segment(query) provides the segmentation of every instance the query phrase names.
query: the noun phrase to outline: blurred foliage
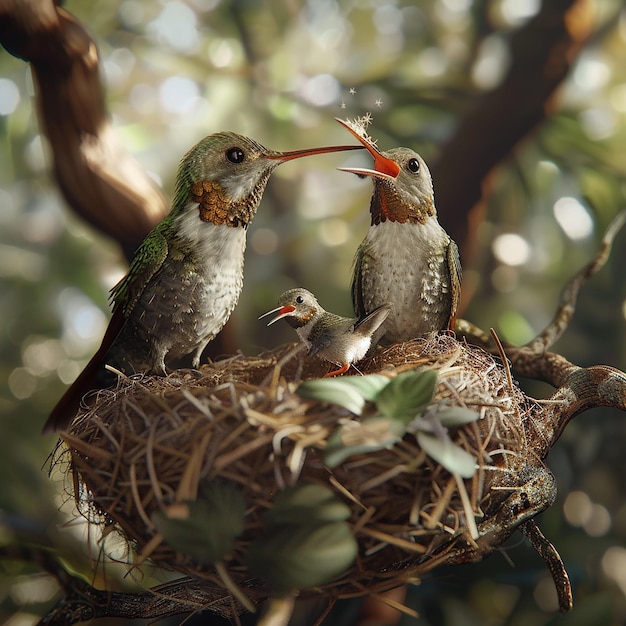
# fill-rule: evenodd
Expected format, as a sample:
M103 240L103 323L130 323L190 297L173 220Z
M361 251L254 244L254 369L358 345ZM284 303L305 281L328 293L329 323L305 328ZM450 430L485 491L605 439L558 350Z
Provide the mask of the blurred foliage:
M127 147L170 195L178 159L202 136L224 128L247 134L271 148L289 149L350 140L332 118L373 113L372 133L382 149L408 144L432 159L475 96L497 84L507 66L507 42L511 32L538 9L538 0L383 0L271 0L260 4L241 0L68 0L65 7L83 21L99 44L109 109ZM0 474L0 506L6 515L52 528L58 485L49 482L44 462L55 440L39 435L46 413L97 347L108 319L107 291L124 272L124 262L114 242L104 240L67 211L53 183L34 109L28 66L3 51L0 55L0 322ZM600 232L624 203L626 172L626 13L620 0L596 0L594 34L552 106L553 115L500 166L486 189L486 217L478 229L474 257L465 260L464 291L473 295L463 316L515 343L527 341L550 321L562 284L594 254ZM293 339L287 328L268 328L255 320L286 289L300 285L314 292L327 310L350 315L349 283L353 255L367 228L371 183L335 170L337 166L364 163L364 155L343 154L295 161L275 173L249 235L245 287L235 317L238 344L246 354ZM570 425L548 459L560 485L558 501L539 521L563 556L574 582L575 610L559 624L622 624L626 614L626 470L622 460L626 429L622 414L593 410ZM558 619L548 573L531 549L516 535L508 552L515 569L499 553L480 564L438 572L410 592L409 601L421 614L420 625L549 625ZM625 369L626 241L621 234L609 265L583 290L574 323L556 348L579 365L605 363ZM31 566L0 561L1 617L9 624L31 624L53 592L43 583L24 594L24 585L40 580ZM333 623L350 625L355 606L338 607ZM16 539L2 517L3 545ZM546 394L545 388L531 383L530 393ZM439 215L444 228L454 215Z

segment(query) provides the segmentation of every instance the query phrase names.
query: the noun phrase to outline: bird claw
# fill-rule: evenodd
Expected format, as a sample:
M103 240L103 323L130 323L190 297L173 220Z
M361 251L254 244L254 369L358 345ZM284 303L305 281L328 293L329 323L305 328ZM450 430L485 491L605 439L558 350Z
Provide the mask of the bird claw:
M346 363L342 365L342 367L336 370L329 372L323 376L324 378L337 376L343 374L348 371L350 367L350 363Z

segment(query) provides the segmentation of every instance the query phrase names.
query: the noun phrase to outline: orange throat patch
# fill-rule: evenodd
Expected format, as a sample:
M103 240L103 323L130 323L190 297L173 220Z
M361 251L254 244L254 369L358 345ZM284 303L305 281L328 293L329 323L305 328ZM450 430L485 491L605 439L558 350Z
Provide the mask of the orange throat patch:
M249 222L249 217L250 210L246 208L245 203L240 204L236 204L229 200L223 188L218 182L205 180L194 183L190 188L191 200L198 203L199 207L199 216L202 221L218 225L225 225L234 227L247 226Z

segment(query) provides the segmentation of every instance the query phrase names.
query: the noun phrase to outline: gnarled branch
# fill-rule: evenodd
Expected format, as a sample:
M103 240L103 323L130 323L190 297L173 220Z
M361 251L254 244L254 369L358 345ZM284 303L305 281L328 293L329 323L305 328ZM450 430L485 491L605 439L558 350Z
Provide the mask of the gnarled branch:
M80 23L69 13L49 0L4 0L0 5L0 43L12 54L31 63L41 125L51 146L54 163L54 172L60 188L71 207L88 222L120 243L129 256L152 227L162 219L167 209L161 192L136 161L127 153L113 128L105 108L104 93L99 74L99 58L95 43Z

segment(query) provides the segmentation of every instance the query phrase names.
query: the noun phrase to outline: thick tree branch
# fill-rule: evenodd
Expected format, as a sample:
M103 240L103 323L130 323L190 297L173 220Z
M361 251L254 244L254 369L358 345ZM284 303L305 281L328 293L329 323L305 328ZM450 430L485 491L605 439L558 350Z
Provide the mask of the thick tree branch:
M99 74L99 59L95 43L82 26L72 15L49 0L0 0L0 43L13 55L30 62L36 89L37 104L40 121L52 149L55 174L60 188L71 207L87 221L119 242L128 254L141 242L149 230L165 215L167 208L160 191L139 165L125 150L114 130L105 109L104 93Z

